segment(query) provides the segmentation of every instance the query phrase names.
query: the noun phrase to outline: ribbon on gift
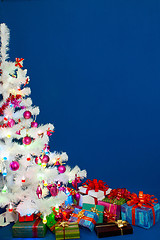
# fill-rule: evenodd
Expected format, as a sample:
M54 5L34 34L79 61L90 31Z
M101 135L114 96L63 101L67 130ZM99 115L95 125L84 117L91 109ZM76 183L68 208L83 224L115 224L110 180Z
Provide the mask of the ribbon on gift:
M74 225L76 223L72 222L62 222L60 223L59 223L57 227L61 228L62 226L63 230L63 239L65 239L65 228L71 225Z
M126 201L130 199L131 195L131 193L125 188L119 188L115 189L112 189L111 192L106 196L110 199L120 200L120 198L124 198Z
M39 218L37 219L36 220L32 227L33 234L33 238L37 238L38 237L38 233L37 229L38 231L38 226L41 221L41 219Z
M95 192L98 192L99 190L104 191L104 195L106 195L106 191L110 188L109 187L106 183L101 180L98 181L97 179L93 179L93 181L89 179L87 179L85 183L82 184L83 187L87 188L86 193L87 195L90 190L95 190Z
M109 222L111 221L115 221L116 218L116 214L111 213L109 210L105 209L104 212L104 222L106 217L106 221Z
M104 213L102 211L98 211L98 209L96 209L96 204L94 208L93 206L91 209L91 212L93 212L97 214L99 217L99 213Z
M93 218L88 217L84 215L84 212L88 210L82 210L77 214L73 213L72 216L73 217L79 218L77 220L78 224L82 218L83 219L91 222L92 222L95 226L96 222Z
M15 66L17 66L21 68L24 66L21 64L23 64L23 60L25 59L21 58L16 58L16 61Z
M153 217L153 226L155 223L155 218L154 203L158 203L158 199L157 198L156 199L154 195L144 194L143 191L139 191L139 195L137 197L137 194L133 193L131 195L131 200L126 202L128 206L133 206L132 211L132 225L135 225L135 209L139 207L139 208L143 207L150 208L152 209Z

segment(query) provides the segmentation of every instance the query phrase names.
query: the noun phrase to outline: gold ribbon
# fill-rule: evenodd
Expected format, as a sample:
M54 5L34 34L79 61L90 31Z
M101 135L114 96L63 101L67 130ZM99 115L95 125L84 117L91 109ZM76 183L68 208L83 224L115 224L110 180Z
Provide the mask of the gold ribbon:
M93 212L96 213L99 216L99 213L103 213L103 212L99 211L96 209L96 206L91 208L91 212ZM99 212L99 213L98 212Z
M58 224L58 227L63 227L64 228L69 226L69 223L67 222L62 222Z
M81 219L82 218L84 217L84 211L83 210L79 212L77 216L77 217Z

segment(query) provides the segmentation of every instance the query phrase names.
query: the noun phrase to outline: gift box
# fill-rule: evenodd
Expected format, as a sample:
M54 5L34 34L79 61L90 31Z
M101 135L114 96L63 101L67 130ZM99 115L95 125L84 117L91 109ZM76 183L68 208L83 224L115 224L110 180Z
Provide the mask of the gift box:
M97 179L95 179L92 181L88 179L85 183L82 184L82 187L79 188L79 192L85 194L89 195L98 199L98 198L102 198L107 194L109 194L111 190L106 183L101 180L97 181Z
M124 235L131 234L133 233L133 229L131 225L127 222L126 221L118 220L118 221L107 223L102 223L96 224L95 229L97 236L100 238L108 237L113 236Z
M143 228L148 229L151 227L160 220L160 204L159 204L157 199L152 195L152 196L148 194L143 194L143 192L139 192L139 196L136 195L138 194L132 194L131 200L126 203L127 204L122 205L121 212L122 221L123 220L125 220L132 224Z
M98 220L98 217L96 213L84 210L83 210L76 208L75 209L70 219L68 220L71 222L78 222L78 224L82 227L88 228L91 231L93 231L95 225Z
M105 207L106 214L107 213L111 215L112 215L112 218L114 215L114 218L111 219L114 220L112 219L116 220L120 219L121 209L121 205L118 205L106 202L104 200L106 200L105 198L103 201L98 201L98 205L101 205ZM106 218L105 219L106 221Z
M15 238L38 238L45 237L46 233L47 230L46 225L43 224L40 218L38 218L31 222L20 222L18 221L13 225L12 230L12 236Z
M80 233L78 223L74 222L60 222L62 223L57 223L55 226L55 234L56 240L65 239L73 239L80 238Z
M50 215L46 216L46 220L47 220L46 226L54 233L55 231L55 225L57 222L55 219L55 213L51 213ZM43 218L43 216L41 215L42 220Z
M88 204L84 203L82 209L88 210L92 212L94 212L98 215L98 219L97 223L103 223L103 216L104 210L104 206L100 205Z
M85 203L97 205L97 204L99 200L102 200L106 197L104 195L100 197L97 198L93 197L92 197L88 195L83 194L83 196L81 193L81 197L80 200L79 205L81 205L81 206Z
M19 222L23 222L32 221L34 220L34 214L22 216L19 214Z

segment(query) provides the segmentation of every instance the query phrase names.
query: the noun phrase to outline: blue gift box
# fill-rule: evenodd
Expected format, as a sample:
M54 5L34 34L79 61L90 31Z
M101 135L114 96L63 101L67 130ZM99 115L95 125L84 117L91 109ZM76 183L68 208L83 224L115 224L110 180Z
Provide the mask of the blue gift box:
M96 213L84 210L83 210L76 208L75 207L73 214L69 220L71 222L77 222L78 220L78 224L83 227L87 228L91 231L93 231L95 224L98 220L98 217ZM80 213L82 213L83 217L81 216L82 217L78 217L79 212ZM85 217L87 217L91 219L92 220L86 220Z
M135 208L135 225L143 228L148 229L153 226L153 213L151 208L143 207L143 206L140 208ZM122 220L127 221L131 224L132 224L132 210L133 206L128 206L126 203L121 206L121 216ZM155 223L157 223L160 219L160 204L158 203L156 204L154 204L155 219Z

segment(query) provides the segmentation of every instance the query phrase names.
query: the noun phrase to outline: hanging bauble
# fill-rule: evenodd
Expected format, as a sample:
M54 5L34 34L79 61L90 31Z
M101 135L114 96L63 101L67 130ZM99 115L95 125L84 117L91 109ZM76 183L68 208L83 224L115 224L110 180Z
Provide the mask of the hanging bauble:
M54 165L57 166L61 165L59 164L61 163L57 160Z
M43 198L42 197L42 190L39 184L36 191L36 193L39 199Z
M27 119L31 118L31 112L29 111L25 111L23 114L24 118Z
M44 155L42 159L41 158L41 162L47 164L48 163L50 159L48 155Z
M55 186L57 185L53 186L50 188L50 192L52 196L57 196L58 192L57 186Z
M7 124L9 128L10 127L13 127L15 125L15 121L12 119L10 119Z
M63 186L59 188L59 192L60 191L66 192L64 191L66 190L64 186Z
M21 135L20 130L19 130L15 132L17 133L15 134Z
M31 123L31 127L33 128L37 128L38 127L38 123L34 121L32 122Z
M12 171L17 171L19 168L19 163L16 161L12 161L9 166Z
M78 201L79 201L80 197L80 194L78 193L77 192L74 196L75 200Z
M66 171L66 167L64 165L60 165L58 168L59 173L64 173Z
M50 146L48 144L47 148L48 152L50 150Z
M62 221L63 217L63 214L61 213L57 213L55 216L55 220L59 222Z
M32 139L28 136L27 136L25 137L24 137L22 141L23 141L23 144L27 145L31 144Z
M35 159L35 163L39 165L41 165L41 161L40 157L36 157Z

